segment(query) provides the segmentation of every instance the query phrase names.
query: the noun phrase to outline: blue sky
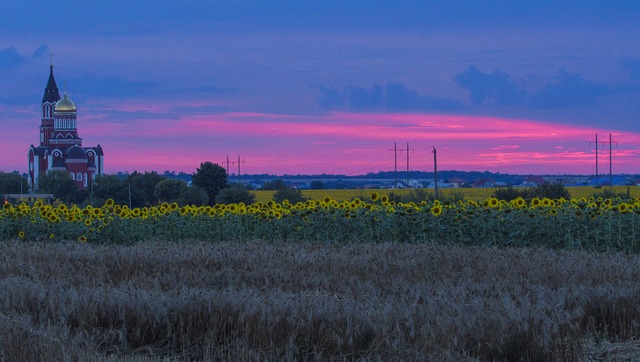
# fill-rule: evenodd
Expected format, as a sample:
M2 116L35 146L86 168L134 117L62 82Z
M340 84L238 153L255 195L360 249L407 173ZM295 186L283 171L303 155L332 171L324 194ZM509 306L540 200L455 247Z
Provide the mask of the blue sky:
M640 3L633 1L449 1L177 1L89 2L61 1L43 6L42 2L28 1L6 3L0 18L0 110L4 115L0 125L13 136L2 147L1 170L26 169L26 149L38 140L38 108L48 74L49 54L53 51L56 81L79 106L79 131L86 145L100 143L106 150L108 171L157 169L193 171L201 161L222 162L226 155L246 157L247 172L288 173L374 172L394 164L387 151L394 142L415 142L417 169L430 169L429 151L435 146L442 149L443 167L512 172L563 172L569 164L575 172L590 173L594 149L589 143L597 132L603 137L615 133L620 171L635 172L640 144L640 44L634 35L640 33ZM466 142L424 124L440 118L447 128L472 129ZM509 133L533 122L546 132L528 135ZM515 158L504 161L505 149L512 150ZM539 163L532 154L545 155Z

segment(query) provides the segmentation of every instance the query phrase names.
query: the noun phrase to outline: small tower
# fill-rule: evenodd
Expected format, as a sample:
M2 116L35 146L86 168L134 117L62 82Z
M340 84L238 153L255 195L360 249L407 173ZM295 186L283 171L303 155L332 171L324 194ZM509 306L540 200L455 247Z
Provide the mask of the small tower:
M53 73L53 64L50 64L50 72L49 77L42 100L41 111L40 141L40 146L49 146L49 139L53 130L54 122L54 114L55 104L61 99L57 85Z
M75 103L68 97L65 89L64 97L55 103L53 115L53 130L50 135L49 140L49 146L66 147L77 145L82 146L82 139L78 137L77 126L77 109Z

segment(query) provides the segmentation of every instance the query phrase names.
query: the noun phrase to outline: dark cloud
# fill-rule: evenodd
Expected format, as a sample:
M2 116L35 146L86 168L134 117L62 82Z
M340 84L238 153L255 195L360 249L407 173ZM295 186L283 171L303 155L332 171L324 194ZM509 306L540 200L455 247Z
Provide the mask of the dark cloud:
M378 85L373 85L372 89L369 89L362 87L349 86L345 87L345 91L346 101L350 110L359 111L378 108L384 101L384 97L382 87Z
M458 102L454 100L425 96L398 83L388 83L383 86L376 83L369 88L349 85L339 89L321 86L313 87L321 93L317 100L323 108L331 110L342 109L353 111L382 110L402 112L409 111L444 111L462 109L462 105Z
M331 110L332 109L338 109L342 108L345 102L344 101L341 92L333 88L322 86L312 87L316 89L320 92L320 96L318 97L318 101L322 108Z
M0 69L9 69L21 64L24 63L24 58L17 51L14 46L6 49L0 50Z
M458 110L463 108L459 102L454 100L434 97L426 97L413 90L407 89L404 85L396 83L388 83L385 88L386 100L387 109L395 111L426 110L440 110L444 111L453 110Z
M560 70L557 82L548 85L540 89L533 92L530 97L529 106L533 108L549 109L572 108L586 106L592 104L597 98L617 93L623 92L624 88L610 86L605 84L594 82L585 79L579 74L570 74L564 70Z
M93 98L97 97L118 98L125 98L135 96L145 95L153 92L156 87L153 83L147 82L134 82L125 80L115 77L94 78L88 77L86 78L73 78L69 83L69 89L70 93L79 93L89 95ZM57 79L59 87L62 81Z
M44 58L50 54L51 53L47 45L42 45L36 49L32 55L32 58L35 59L40 59Z
M636 60L638 61L629 61L624 63L623 65L624 69L628 71L632 76L635 80L640 80L640 60Z
M498 106L523 104L526 99L526 94L522 87L508 75L497 70L492 73L484 73L474 66L470 66L467 70L456 75L454 79L455 83L463 87L469 91L472 103L478 106L485 105L496 105Z

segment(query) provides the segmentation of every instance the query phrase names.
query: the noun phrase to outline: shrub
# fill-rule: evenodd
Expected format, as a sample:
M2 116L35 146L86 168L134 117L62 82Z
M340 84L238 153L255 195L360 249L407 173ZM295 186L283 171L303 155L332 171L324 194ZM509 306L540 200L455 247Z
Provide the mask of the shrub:
M503 200L510 201L520 197L526 200L530 200L534 198L540 198L559 199L561 198L568 199L572 198L569 192L562 184L556 183L546 183L534 187L528 188L516 189L510 186L503 188L498 188L493 192L492 196L498 199Z
M509 186L504 188L498 188L492 193L492 197L502 200L510 201L515 199L521 197L525 198L526 189L518 190L512 187L513 186Z
M303 202L307 200L302 194L301 190L287 187L277 190L273 197L273 200L279 203L283 202L284 200L288 200L292 204L299 202Z
M220 192L216 198L216 203L221 204L243 203L246 205L253 204L255 201L255 196L241 184L232 184L231 186L220 191Z

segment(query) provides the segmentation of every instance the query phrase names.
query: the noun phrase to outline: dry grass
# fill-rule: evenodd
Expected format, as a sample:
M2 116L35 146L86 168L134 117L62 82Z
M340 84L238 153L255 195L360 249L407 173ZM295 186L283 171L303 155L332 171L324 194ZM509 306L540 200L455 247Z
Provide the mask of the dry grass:
M640 256L528 249L399 244L373 244L269 243L257 241L213 243L142 243L131 246L5 242L0 244L0 360L179 360L355 360L609 360L639 354L640 322Z

